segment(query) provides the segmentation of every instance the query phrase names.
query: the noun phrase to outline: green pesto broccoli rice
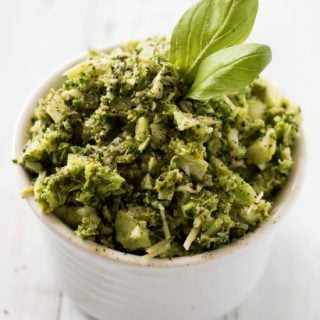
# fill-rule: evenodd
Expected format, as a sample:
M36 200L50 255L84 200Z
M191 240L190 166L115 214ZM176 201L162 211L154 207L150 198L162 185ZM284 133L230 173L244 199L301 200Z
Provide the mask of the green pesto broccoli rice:
M39 101L35 108L30 131L30 138L17 161L30 173L34 198L42 213L55 215L75 231L76 235L96 242L109 248L141 255L168 257L191 255L215 249L237 239L254 230L269 217L274 199L286 182L293 164L292 149L299 134L300 108L286 99L271 85L261 79L257 79L242 91L235 94L204 102L184 98L185 86L176 69L168 60L169 42L166 38L159 37L140 42L131 42L108 53L100 52L90 52L88 59L66 71L64 83L58 89L53 89Z

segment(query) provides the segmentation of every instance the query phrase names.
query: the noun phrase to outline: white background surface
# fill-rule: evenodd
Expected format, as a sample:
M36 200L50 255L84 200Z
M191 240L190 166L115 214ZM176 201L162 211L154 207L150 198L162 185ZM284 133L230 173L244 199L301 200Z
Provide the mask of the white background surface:
M37 223L24 201L19 198L15 178L14 167L11 163L12 134L17 115L26 97L45 76L66 60L89 47L119 43L126 40L143 38L149 35L169 33L182 12L195 1L190 0L39 0L0 0L0 103L1 107L0 126L1 149L0 160L0 319L45 320L81 320L89 319L72 306L51 277ZM273 61L264 74L274 82L289 96L302 106L304 117L304 129L307 142L307 169L304 186L297 205L291 213L291 218L278 234L267 269L258 287L239 308L223 319L232 320L320 320L320 214L319 209L320 185L320 106L319 102L320 84L319 78L320 70L320 0L260 0L260 11L250 41L268 43L273 49Z

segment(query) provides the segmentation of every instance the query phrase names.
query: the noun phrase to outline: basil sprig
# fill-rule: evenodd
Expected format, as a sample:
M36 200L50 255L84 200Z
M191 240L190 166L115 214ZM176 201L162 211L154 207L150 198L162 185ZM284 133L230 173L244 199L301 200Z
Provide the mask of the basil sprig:
M205 100L234 92L250 84L266 66L271 61L271 51L269 47L262 45L248 45L238 46L248 38L254 24L258 8L258 0L202 0L185 12L174 29L171 39L170 52L170 60L179 70L186 83L193 83L187 97L198 100Z

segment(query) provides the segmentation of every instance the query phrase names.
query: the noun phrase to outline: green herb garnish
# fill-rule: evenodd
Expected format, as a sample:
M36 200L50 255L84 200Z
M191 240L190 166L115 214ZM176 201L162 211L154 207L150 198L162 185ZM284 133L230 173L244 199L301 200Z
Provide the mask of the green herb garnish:
M259 44L239 46L234 46L244 42L251 32L258 9L258 0L202 0L186 12L175 27L171 38L170 59L172 63L176 65L185 81L190 82L194 81L187 97L197 100L206 100L234 92L250 84L268 64L271 59L271 51L269 47Z
M268 46L257 44L243 44L241 45L233 46L219 51L209 56L204 60L203 60L198 69L193 83L187 95L187 97L197 100L206 100L218 97L227 94L231 94L240 90L252 82L257 76L268 64L271 58L271 51Z

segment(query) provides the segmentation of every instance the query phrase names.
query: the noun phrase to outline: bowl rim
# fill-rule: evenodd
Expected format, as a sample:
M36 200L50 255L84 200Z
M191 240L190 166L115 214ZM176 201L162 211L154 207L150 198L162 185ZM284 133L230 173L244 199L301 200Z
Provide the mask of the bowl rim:
M294 154L295 162L286 185L277 196L272 208L270 218L262 223L256 230L247 234L243 237L217 249L194 255L170 258L155 258L149 259L145 257L123 252L105 247L94 242L77 237L71 229L56 217L52 215L45 215L40 212L32 196L27 198L29 206L36 216L42 223L46 227L46 231L50 231L58 240L66 245L71 244L74 248L93 255L104 261L113 262L124 265L134 265L144 267L180 267L198 264L213 260L222 258L238 252L253 244L257 241L262 239L265 233L274 231L278 222L287 216L289 210L297 199L301 188L305 169L305 142L302 128L300 125L300 136L295 143L295 150ZM12 155L14 160L18 157L28 136L28 129L33 111L39 98L43 97L52 87L56 87L61 83L64 78L62 74L72 66L82 61L88 56L87 51L69 60L46 77L38 84L26 100L21 109L14 129ZM19 188L24 188L30 185L30 181L26 172L21 165L15 165ZM96 49L107 52L120 46L109 46Z

